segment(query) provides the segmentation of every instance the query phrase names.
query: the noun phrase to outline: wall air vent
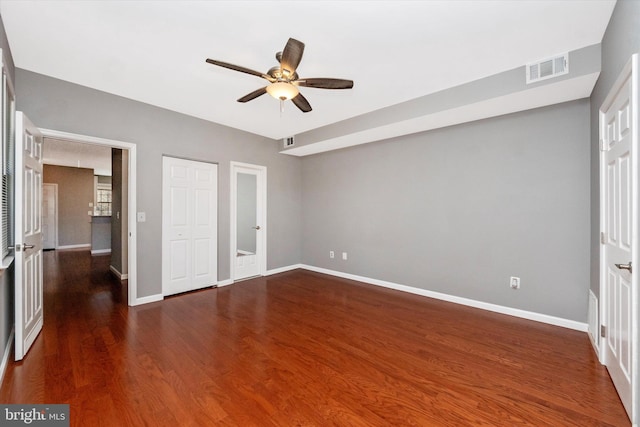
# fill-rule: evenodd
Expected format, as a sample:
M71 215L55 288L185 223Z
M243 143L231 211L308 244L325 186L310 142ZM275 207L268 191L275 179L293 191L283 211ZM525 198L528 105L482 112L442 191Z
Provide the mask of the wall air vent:
M526 83L528 84L544 80L562 75L567 74L569 70L568 57L568 53L567 53L526 65Z
M294 138L293 136L285 138L284 137L283 142L284 148L291 147L295 145Z

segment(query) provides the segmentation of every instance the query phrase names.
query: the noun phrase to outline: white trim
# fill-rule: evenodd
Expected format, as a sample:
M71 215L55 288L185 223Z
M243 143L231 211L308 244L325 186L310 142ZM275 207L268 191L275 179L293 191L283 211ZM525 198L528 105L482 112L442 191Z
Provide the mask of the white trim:
M137 206L137 149L136 144L127 142L59 131L39 128L44 137L55 139L60 139L69 141L107 146L127 150L129 155L128 170L128 228L129 232L128 247L128 274L129 278L128 291L128 303L130 306L137 305L137 224L136 220Z
M308 270L343 278L359 281L365 283L419 295L477 308L521 318L535 321L585 332L587 332L588 326L586 323L528 311L484 302L427 290L376 279L341 272L302 264L301 267Z
M111 249L100 249L96 250L91 250L91 255L98 255L105 254L109 254L111 253Z
M91 243L87 243L89 244L83 244L67 245L57 246L56 249L58 250L77 249L90 249L91 247Z
M232 279L225 279L227 280L218 281L217 286L218 287L222 287L231 285L235 283Z
M230 161L230 168L230 252L230 274L231 280L235 280L235 263L237 251L236 209L237 195L237 174L240 169L248 169L257 173L257 188L258 208L259 216L258 220L260 228L261 237L256 243L261 246L256 251L261 253L261 257L259 261L259 275L262 276L266 275L267 242L267 167L265 166L251 164L234 161Z
M110 265L109 268L112 273L118 278L122 281L123 280L127 280L128 278L128 274L123 274L119 271L112 265Z
M59 194L58 189L58 183L43 183L43 190L45 186L50 186L54 188L55 210L55 214L54 239L53 237L54 243L54 249L59 247L58 230L58 194ZM51 248L43 249L48 250ZM44 164L43 167L44 169Z
M274 269L268 270L266 271L264 275L268 276L285 272L291 271L297 269L304 268L302 264L293 264L295 265L286 266Z
M14 335L16 329L12 328L7 341L4 352L2 360L0 364L0 386L2 385L9 359L14 341Z
M148 296L144 297L138 298L133 302L134 303L129 305L134 306L136 306L155 302L162 301L165 297L161 294L156 294Z

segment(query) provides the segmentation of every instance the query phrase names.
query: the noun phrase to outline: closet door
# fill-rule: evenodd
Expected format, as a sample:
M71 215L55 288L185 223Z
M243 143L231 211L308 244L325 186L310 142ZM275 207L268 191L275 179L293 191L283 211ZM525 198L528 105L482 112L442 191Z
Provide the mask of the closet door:
M170 295L216 285L217 281L217 164L180 159L166 156L163 159L163 201L162 216L163 220L162 275L163 296Z

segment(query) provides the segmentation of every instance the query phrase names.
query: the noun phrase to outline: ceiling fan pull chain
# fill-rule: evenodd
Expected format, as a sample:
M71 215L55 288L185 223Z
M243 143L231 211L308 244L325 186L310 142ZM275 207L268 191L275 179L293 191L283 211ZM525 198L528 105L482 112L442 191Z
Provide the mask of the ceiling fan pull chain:
M281 99L280 102L280 115L282 118L282 116L284 112L284 100Z

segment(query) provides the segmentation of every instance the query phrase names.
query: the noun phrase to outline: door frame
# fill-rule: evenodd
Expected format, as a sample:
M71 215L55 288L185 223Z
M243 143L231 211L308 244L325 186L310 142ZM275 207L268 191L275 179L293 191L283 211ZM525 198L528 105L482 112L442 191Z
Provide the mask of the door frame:
M54 188L55 213L54 214L55 219L54 224L55 222L53 237L54 245L54 249L58 248L58 183L43 183L43 191L45 186L50 186ZM44 197L43 200L44 202Z
M256 240L257 249L261 254L259 261L259 275L263 277L266 273L267 245L267 167L259 165L244 163L231 160L230 165L230 260L230 280L233 284L235 280L235 263L237 248L237 175L240 169L248 169L257 172L257 217L260 227L260 234L261 238Z
M638 371L640 367L639 351L640 316L639 312L640 304L639 276L640 270L639 226L638 221L640 193L640 185L634 185L632 191L632 224L631 241L632 246L631 261L636 270L635 274L631 274L631 410L631 421L634 426L638 423L640 416L640 377ZM638 54L634 54L622 70L599 109L598 118L599 140L599 186L600 198L599 202L600 226L600 235L606 231L605 216L606 205L605 194L605 180L606 166L604 156L602 134L604 112L608 110L614 100L616 95L627 79L631 78L632 105L638 106L640 87L638 73ZM632 133L631 150L632 182L638 184L640 152L638 143L640 118L640 109L636 108L631 117ZM607 299L605 245L600 244L599 253L600 260L599 297L600 325L606 326L607 312ZM605 364L606 341L598 334L599 359L601 363Z
M136 201L137 175L136 144L128 142L71 133L49 129L39 128L42 133L44 138L59 139L80 143L98 145L127 150L129 155L128 174L128 228L129 232L128 247L128 306L135 306L147 302L143 299L138 299L137 294L137 229L136 214L137 210Z

